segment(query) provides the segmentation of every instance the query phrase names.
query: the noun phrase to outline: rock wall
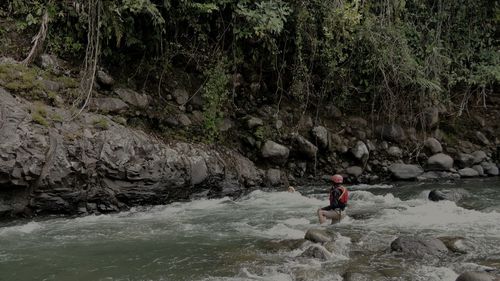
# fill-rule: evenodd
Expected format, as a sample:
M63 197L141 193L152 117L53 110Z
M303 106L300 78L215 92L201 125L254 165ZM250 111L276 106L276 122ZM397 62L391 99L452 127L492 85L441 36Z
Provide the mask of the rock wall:
M80 214L110 212L125 209L131 206L149 204L162 204L178 200L184 200L196 195L211 196L236 195L262 183L262 172L248 159L229 149L213 149L207 146L177 142L167 144L141 131L125 127L102 115L85 113L71 121L71 111L32 103L14 96L0 87L0 218L15 216L29 216L41 214Z

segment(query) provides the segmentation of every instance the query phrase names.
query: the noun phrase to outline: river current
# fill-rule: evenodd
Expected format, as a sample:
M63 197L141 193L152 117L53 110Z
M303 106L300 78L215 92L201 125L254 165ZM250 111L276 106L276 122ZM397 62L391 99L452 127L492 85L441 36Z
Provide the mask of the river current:
M46 218L42 220L22 221L0 225L0 280L99 280L106 281L131 280L212 281L221 280L234 281L257 280L289 281L300 280L340 280L345 272L355 272L367 280L437 280L454 281L461 272L468 270L500 270L500 182L497 178L450 183L418 183L387 185L365 185L349 186L350 198L346 217L340 224L319 226L316 214L317 208L327 205L328 186L299 186L296 193L255 191L239 199L203 199L160 206L137 208L122 213L71 218ZM437 237L463 237L464 253L451 255L444 259L411 259L390 252L390 243L399 236L407 234ZM334 255L325 261L300 256L305 248L278 246L303 238L306 231L313 227L322 227L336 232ZM438 188L463 188L470 192L470 196L458 203L447 201L433 202L426 199L429 191Z

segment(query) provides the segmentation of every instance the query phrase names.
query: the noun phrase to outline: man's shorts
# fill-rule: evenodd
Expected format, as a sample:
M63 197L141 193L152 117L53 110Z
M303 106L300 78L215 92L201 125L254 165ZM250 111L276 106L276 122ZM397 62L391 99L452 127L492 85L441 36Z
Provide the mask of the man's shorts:
M327 219L332 219L332 223L336 221L340 221L345 215L345 212L340 210L341 209L333 209L329 206L320 209L324 211L323 213Z

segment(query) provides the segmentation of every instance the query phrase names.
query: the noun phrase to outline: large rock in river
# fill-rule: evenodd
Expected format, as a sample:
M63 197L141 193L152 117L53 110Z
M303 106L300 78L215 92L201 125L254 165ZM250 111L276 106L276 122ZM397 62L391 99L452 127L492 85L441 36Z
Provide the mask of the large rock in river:
M305 235L305 239L315 243L324 243L328 242L332 240L332 238L325 230L317 228L312 228L308 230Z
M493 277L493 276L483 272L475 272L469 271L461 274L457 277L456 281L495 281L500 280L500 277Z
M389 170L394 178L396 179L403 180L410 180L415 179L419 176L424 172L423 169L416 165L404 164L397 163L390 166Z
M435 189L429 192L428 198L432 201L436 201L447 200L457 202L464 198L465 197L470 196L470 193L464 189L459 188L455 189L441 189L439 190Z
M141 131L128 128L114 122L108 117L96 114L84 113L72 121L60 122L50 120L50 116L59 116L64 120L70 120L71 112L62 109L45 106L47 127L33 122L30 110L33 106L30 102L14 97L0 87L0 217L22 215L57 213L62 214L93 213L115 211L142 204L163 204L177 200L185 200L195 193L205 192L209 196L234 195L242 192L247 188L262 183L262 173L250 160L231 150L213 150L206 146L177 142L167 144ZM96 121L108 126L96 126Z
M408 236L399 237L391 243L391 251L399 252L407 256L420 258L428 256L433 256L438 257L448 253L448 249L444 243L440 240L435 238L424 237Z

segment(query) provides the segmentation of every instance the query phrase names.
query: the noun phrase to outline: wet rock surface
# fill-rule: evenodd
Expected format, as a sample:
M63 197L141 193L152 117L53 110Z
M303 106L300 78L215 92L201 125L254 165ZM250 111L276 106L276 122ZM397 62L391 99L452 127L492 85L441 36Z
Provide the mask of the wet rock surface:
M498 277L494 277L494 276L487 273L481 272L464 272L457 277L456 281L495 281L500 280L500 278Z
M428 196L428 198L432 201L436 201L447 200L457 202L471 195L470 194L470 193L464 189L460 189L459 188L455 189L439 189L431 190Z
M32 122L29 112L32 104L14 97L4 90L0 90L0 199L0 213L3 217L24 215L49 214L53 213L62 214L100 213L122 210L135 205L164 204L173 201L187 199L191 194L207 190L207 196L236 195L251 187L261 185L263 173L248 159L229 149L212 150L202 145L189 144L180 142L169 144L154 139L143 132L125 127L102 115L85 113L73 121L59 122L46 126ZM60 115L64 120L70 120L71 113L63 109L47 107L47 112ZM107 129L96 126L96 120L105 120Z
M391 249L393 252L397 252L409 257L422 258L428 256L433 256L438 257L448 253L448 249L444 243L440 240L435 238L427 237L405 236L399 237L391 243Z

